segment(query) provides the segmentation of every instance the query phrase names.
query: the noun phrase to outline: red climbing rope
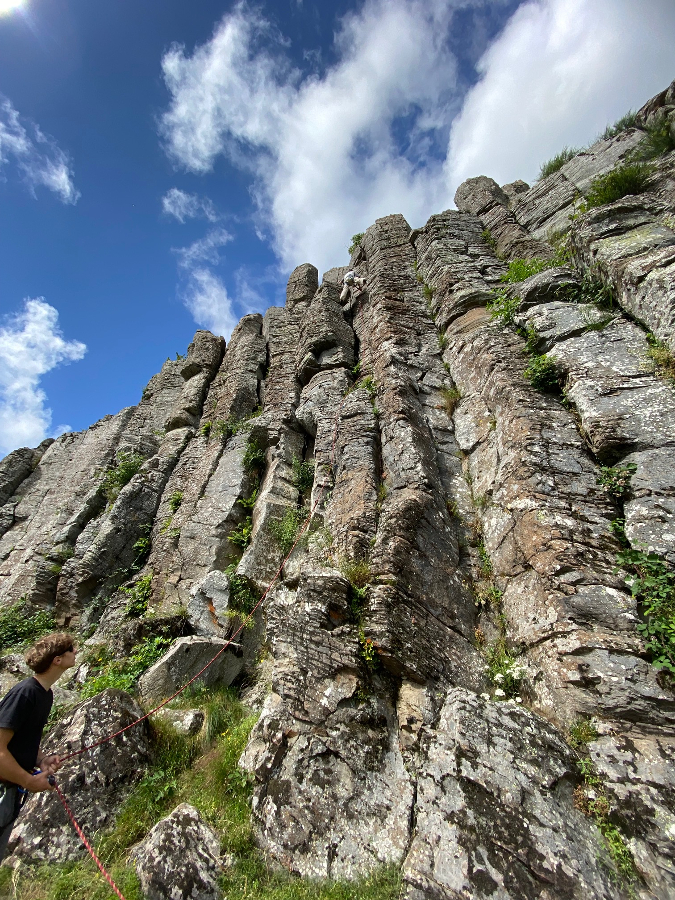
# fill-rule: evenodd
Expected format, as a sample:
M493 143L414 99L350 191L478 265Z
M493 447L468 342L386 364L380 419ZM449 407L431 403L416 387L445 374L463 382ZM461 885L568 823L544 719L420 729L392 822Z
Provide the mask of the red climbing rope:
M63 794L55 780L51 780L64 808L73 826L79 837L100 871L116 895L122 900L127 900L117 886L114 881L105 868L89 843L73 814Z

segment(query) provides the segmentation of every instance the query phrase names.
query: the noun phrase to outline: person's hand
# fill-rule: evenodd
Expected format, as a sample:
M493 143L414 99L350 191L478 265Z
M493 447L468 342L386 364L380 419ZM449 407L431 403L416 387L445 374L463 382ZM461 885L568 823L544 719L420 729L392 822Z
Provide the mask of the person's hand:
M60 757L56 754L52 754L42 758L40 765L41 769L48 774L53 774L58 771L62 764Z
M50 784L49 779L51 773L44 771L38 773L31 776L24 785L27 790L32 793L36 793L44 791L54 791L54 785Z

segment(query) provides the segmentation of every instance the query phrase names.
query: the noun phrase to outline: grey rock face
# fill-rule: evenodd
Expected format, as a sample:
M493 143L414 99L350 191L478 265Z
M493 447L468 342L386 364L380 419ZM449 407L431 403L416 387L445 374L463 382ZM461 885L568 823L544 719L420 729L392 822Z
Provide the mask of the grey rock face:
M141 778L149 760L149 743L146 723L141 723L117 738L65 763L57 776L59 785L85 833L91 835L112 825L116 816L134 784ZM9 850L13 860L56 863L76 859L87 854L72 826L55 792L32 795L24 807L11 836ZM119 690L110 689L81 704L51 730L44 748L49 754L57 752L63 756L89 745L125 727L142 715L142 711L129 695Z
M133 850L132 857L145 896L150 900L218 900L221 894L217 881L221 866L218 838L201 819L197 810L188 804L181 804L167 817L161 820L150 832L144 841Z
M617 898L623 895L598 860L606 856L600 835L574 806L573 795L576 773L575 759L554 728L530 713L511 704L485 702L465 691L453 689L447 697L418 779L416 832L404 865L405 899L472 897L476 900L497 896L501 898L584 897Z
M201 729L203 725L205 717L203 711L198 709L178 710L165 707L156 714L158 718L165 720L178 732L187 736L191 736L197 734Z
M567 739L592 718L586 762L636 867L635 897L668 900L674 895L675 775L675 697L667 673L658 673L640 627L646 610L616 562L625 542L675 565L675 395L664 356L644 330L675 349L675 152L653 161L646 192L583 212L581 204L595 178L627 160L659 116L675 117L675 83L640 110L637 128L599 142L532 187L520 181L501 187L486 175L466 181L457 191L458 210L443 211L414 231L400 214L377 220L349 259L368 287L341 307L342 265L326 271L320 287L315 266L303 263L289 277L286 306L242 318L225 349L220 338L198 331L185 358L167 362L136 406L35 451L19 450L0 465L0 606L20 599L55 609L60 622L98 626L92 637L120 658L154 634L177 638L166 656L140 678L139 693L151 703L168 696L204 666L235 632L236 606L266 592L252 624L204 675L207 683L241 684L260 717L240 762L255 778L252 812L257 841L273 863L309 877L355 877L383 863L402 864L406 899L628 898L586 801L589 788ZM181 807L155 828L136 857L147 896L212 896L219 865L217 846L190 809ZM128 740L128 770L113 776L106 751L65 771L89 829L107 828L148 755L144 733ZM104 732L137 714L113 692L82 705L64 728ZM37 813L20 823L15 854L41 859L52 836L49 797L30 800ZM515 284L502 282L508 259L554 260L553 239L563 235L572 260ZM123 451L142 454L143 465L117 495L102 496L101 481ZM534 355L552 360L557 381L542 392L524 374ZM170 709L162 714L187 734L200 727L201 712ZM514 306L515 328L493 314L494 288L505 289ZM57 858L80 852L56 818ZM5 657L0 678L7 686L22 675L21 660ZM594 300L593 280L614 293L611 309ZM96 789L91 800L78 796L77 778ZM514 660L516 684L505 683ZM81 685L85 664L69 686Z
M159 701L168 697L194 676L215 657L218 652L226 646L226 641L215 638L210 639L190 636L181 638L175 641L165 655L145 672L139 682L138 688L140 696L147 701ZM218 684L230 685L242 669L242 659L235 655L237 645L230 645L204 673L197 682L208 686Z

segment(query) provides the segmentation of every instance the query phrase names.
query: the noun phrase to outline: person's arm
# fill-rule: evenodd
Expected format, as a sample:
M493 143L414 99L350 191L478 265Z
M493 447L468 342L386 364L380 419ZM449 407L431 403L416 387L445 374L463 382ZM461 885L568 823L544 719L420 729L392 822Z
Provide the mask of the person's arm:
M46 771L33 776L24 770L18 763L8 749L8 744L14 733L12 729L0 728L0 778L20 786L31 792L37 792L55 789L49 783L48 778L50 773Z

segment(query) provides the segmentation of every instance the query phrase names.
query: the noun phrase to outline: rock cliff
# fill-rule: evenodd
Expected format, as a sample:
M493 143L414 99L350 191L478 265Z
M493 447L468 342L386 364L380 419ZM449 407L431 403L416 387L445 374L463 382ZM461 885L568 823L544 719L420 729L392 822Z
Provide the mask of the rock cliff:
M252 811L257 843L271 861L305 877L351 879L387 864L401 867L403 898L672 898L675 894L675 384L675 82L641 109L631 127L606 136L531 187L521 182L501 187L484 175L461 184L451 209L413 230L400 214L379 219L364 233L349 262L367 285L340 304L343 266L319 275L311 263L297 267L288 281L286 306L243 318L228 341L199 330L183 359L168 361L147 386L138 405L33 450L19 449L0 462L0 601L30 617L45 610L114 660L140 659L139 646L169 651L145 676L139 663L129 684L145 702L175 689L220 648L267 588L311 510L310 523L254 618L219 663L217 678L238 687L258 714L240 763L253 782ZM81 851L57 820L60 838L41 824L51 797L38 799L11 839L15 859L41 860L48 840L61 860ZM114 779L105 768L87 781L111 793L88 815L92 829L112 821L149 753L144 730L127 749L130 771ZM129 718L136 704L118 693L87 700L56 726L57 744L102 703L106 728L118 707ZM181 807L147 838L156 853L172 825L186 819L193 843L202 833L196 809ZM102 671L92 652L67 687L79 691ZM618 199L598 199L600 189L633 171L636 180ZM139 863L149 896L162 896L155 868ZM643 147L658 131L666 149L645 162ZM217 841L208 829L203 858L217 856ZM207 895L218 896L211 874Z

